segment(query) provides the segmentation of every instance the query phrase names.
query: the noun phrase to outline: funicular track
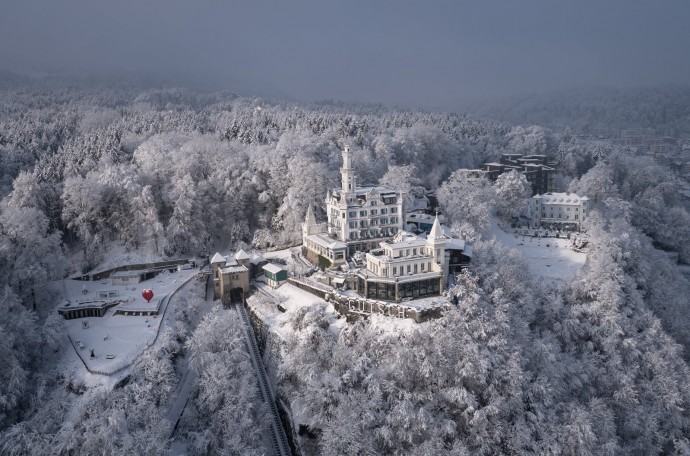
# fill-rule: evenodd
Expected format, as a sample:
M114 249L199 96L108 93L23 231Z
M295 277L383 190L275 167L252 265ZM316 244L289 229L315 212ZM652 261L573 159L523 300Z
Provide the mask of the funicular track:
M274 393L269 382L263 361L257 345L255 334L250 322L241 294L238 296L232 295L232 304L239 316L241 321L244 334L246 347L257 375L258 384L261 396L264 402L268 404L272 419L271 426L272 434L271 439L276 455L287 456L292 454L290 448L285 431L282 424L276 403Z

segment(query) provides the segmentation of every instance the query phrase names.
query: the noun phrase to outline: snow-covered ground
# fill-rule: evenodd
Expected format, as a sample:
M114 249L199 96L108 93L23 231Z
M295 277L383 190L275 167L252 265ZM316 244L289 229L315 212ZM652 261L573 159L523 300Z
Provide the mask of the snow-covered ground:
M284 283L277 289L272 289L260 280L255 283L258 290L255 294L248 299L249 307L260 316L262 320L272 328L277 334L283 338L287 335L282 332L288 331L286 324L292 316L302 308L321 304L326 306L329 311L334 316L331 325L333 330L338 331L341 323L345 319L335 319L336 313L334 307L319 297L297 287L289 283ZM278 306L284 310L279 310Z
M509 247L516 249L521 252L535 274L550 279L573 279L585 263L586 255L580 252L576 252L570 248L570 240L554 238L541 238L525 236L514 233L508 233L503 230L495 223L491 229L491 235L495 236L497 240Z
M88 317L65 321L68 333L74 342L74 348L90 369L105 372L112 372L129 363L152 343L156 337L161 323L161 314L155 317L113 315L118 309L125 310L138 308L147 303L141 295L142 290L148 288L154 291L152 303L164 300L160 309L162 315L167 303L167 297L191 278L197 274L198 270L192 269L173 273L163 272L154 278L135 285L111 285L109 280L86 282L68 279L63 282L63 293L66 299L74 302L78 300L97 299L99 291L118 291L118 298L125 302L109 309L103 317ZM91 349L95 356L91 357Z

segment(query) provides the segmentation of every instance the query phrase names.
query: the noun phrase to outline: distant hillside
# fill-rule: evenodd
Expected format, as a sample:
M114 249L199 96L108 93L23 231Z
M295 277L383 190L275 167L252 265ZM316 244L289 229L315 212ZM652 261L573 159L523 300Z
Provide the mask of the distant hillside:
M654 128L658 135L668 135L676 137L690 137L690 86L678 87L620 89L605 88L587 89L577 89L534 95L508 98L488 103L479 103L464 108L471 114L519 125L540 125L560 130L568 126L577 134L589 134L605 137L616 137L621 129L634 128Z

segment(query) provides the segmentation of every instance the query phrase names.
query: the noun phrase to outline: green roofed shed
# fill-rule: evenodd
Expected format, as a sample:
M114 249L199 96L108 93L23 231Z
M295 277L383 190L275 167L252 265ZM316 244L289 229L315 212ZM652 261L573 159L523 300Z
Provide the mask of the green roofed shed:
M278 265L271 263L269 263L263 266L264 274L266 278L268 285L274 288L279 287L285 280L286 282L288 276L287 271L283 266Z

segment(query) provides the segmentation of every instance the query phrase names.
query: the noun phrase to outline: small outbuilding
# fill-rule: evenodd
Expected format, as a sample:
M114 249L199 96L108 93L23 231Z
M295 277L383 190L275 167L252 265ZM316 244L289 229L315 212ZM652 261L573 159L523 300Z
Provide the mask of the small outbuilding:
M287 270L283 266L272 263L269 263L263 266L264 274L268 285L274 288L278 288L282 283L286 281L288 277Z
M211 259L210 262L214 279L215 298L223 300L224 303L236 302L244 299L247 295L249 291L249 256L241 250L237 256L239 260L232 256L226 257L217 252Z
M110 274L111 285L126 285L137 284L144 280L142 276L144 272L136 270L131 271L126 270L122 271L118 271Z

